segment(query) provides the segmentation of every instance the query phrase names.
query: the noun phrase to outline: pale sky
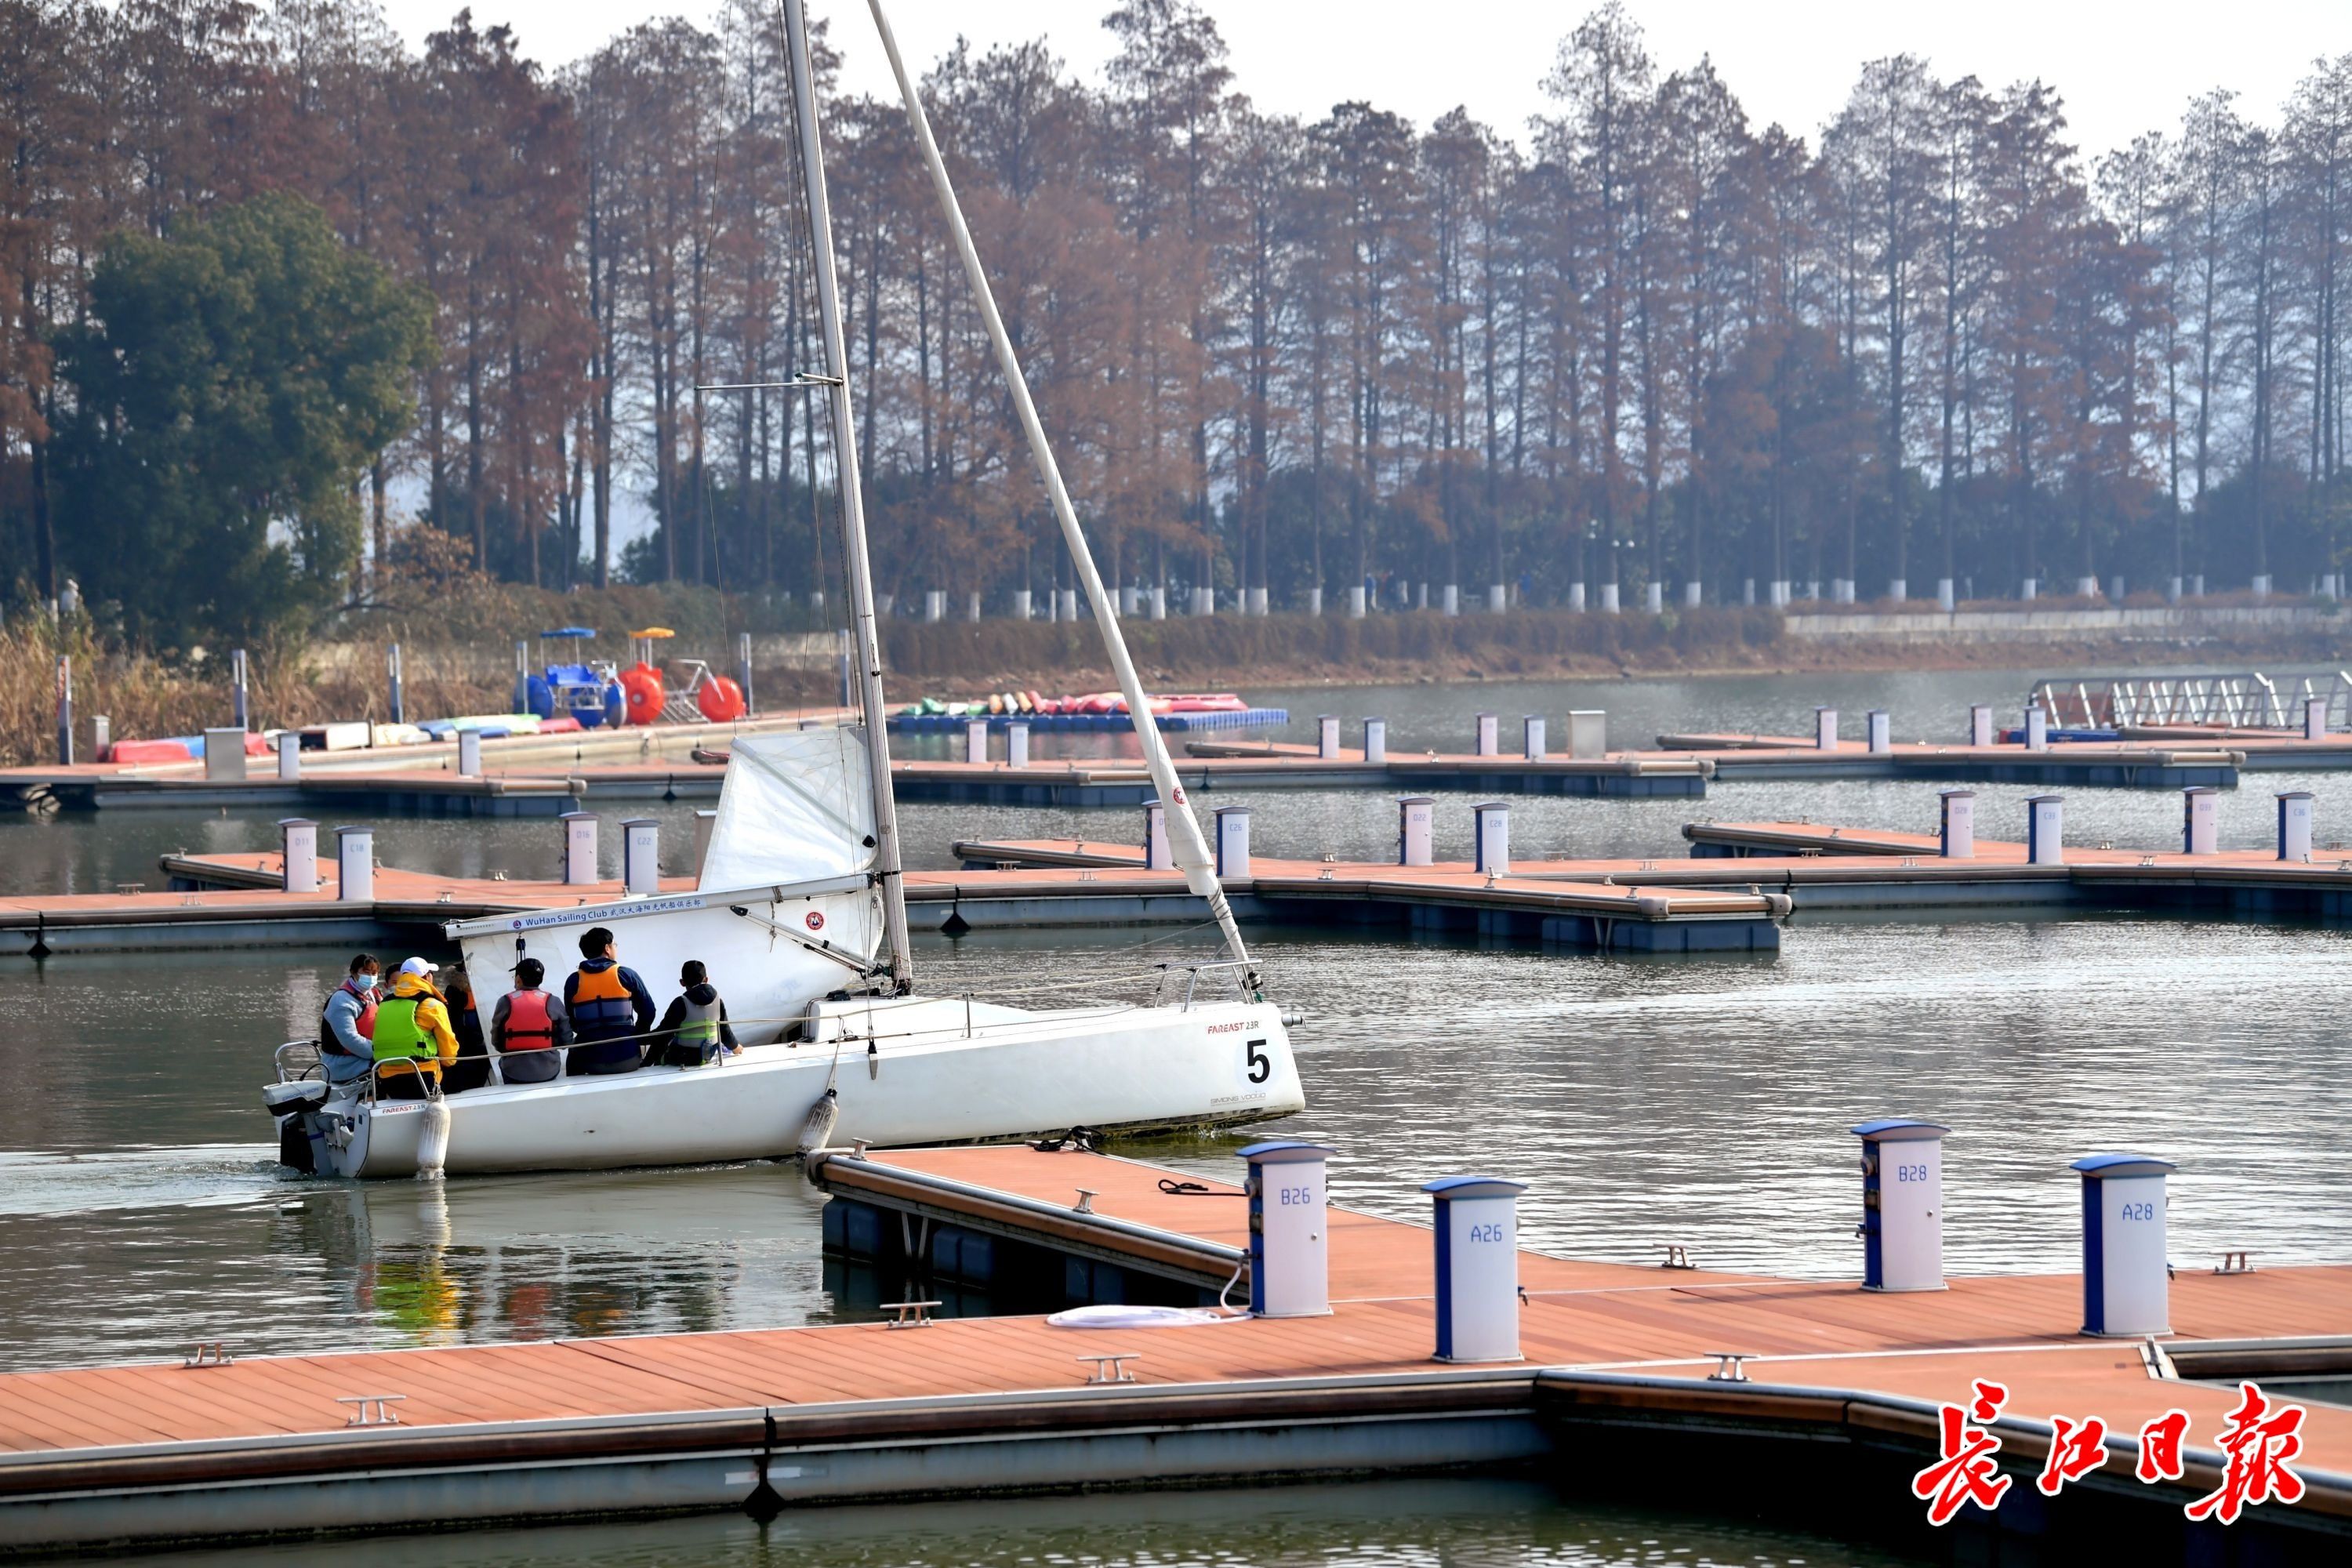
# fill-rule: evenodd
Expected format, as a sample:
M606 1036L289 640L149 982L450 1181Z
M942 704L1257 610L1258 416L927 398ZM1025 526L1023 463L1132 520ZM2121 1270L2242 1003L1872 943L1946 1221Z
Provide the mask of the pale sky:
M1754 0L1630 0L1663 71L1711 56L1759 128L1775 121L1811 138L1839 108L1863 60L1906 50L1925 56L1940 78L1974 74L1992 87L2039 75L2062 89L2078 145L2094 156L2147 129L2174 126L2189 96L2220 85L2236 89L2248 117L2268 121L2315 56L2352 52L2352 5L2344 0L2230 0L2226 3L2084 4L2083 0L1983 0L1932 8L1839 0L1778 5ZM1560 40L1590 7L1516 0L1204 0L1229 43L1238 86L1264 108L1315 119L1341 99L1362 98L1425 124L1454 105L1523 140L1526 120L1547 107L1539 84ZM934 60L962 30L980 47L1044 36L1080 77L1096 80L1112 42L1099 24L1113 0L1024 0L990 5L967 0L885 0L909 62ZM477 23L512 22L527 53L549 65L569 62L637 22L671 13L707 21L716 0L651 5L645 0L474 0ZM830 19L850 88L882 94L891 86L863 3L812 0L812 15ZM452 16L464 0L385 0L393 21L414 43Z

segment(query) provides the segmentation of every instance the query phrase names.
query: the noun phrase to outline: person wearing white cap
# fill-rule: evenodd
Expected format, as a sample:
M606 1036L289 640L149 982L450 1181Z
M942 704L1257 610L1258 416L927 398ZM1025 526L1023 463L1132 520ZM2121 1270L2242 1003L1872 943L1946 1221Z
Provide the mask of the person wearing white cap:
M456 1060L459 1050L445 1003L433 984L434 966L420 957L410 957L400 966L391 995L378 1005L373 1046L380 1097L395 1100L425 1099L429 1089L437 1089L444 1065Z

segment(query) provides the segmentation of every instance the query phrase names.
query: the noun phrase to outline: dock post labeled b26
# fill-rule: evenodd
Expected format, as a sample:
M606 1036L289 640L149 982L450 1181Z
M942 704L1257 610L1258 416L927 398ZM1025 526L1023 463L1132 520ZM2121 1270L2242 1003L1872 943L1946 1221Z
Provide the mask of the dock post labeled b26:
M1941 1142L1950 1130L1943 1124L1906 1119L1884 1119L1858 1124L1850 1130L1863 1140L1864 1215L1857 1232L1864 1241L1864 1289L1890 1292L1936 1290L1946 1289L1942 1268Z
M2307 863L2312 858L2314 795L2308 791L2289 791L2277 794L2277 858L2283 862Z
M2169 1332L2167 1247L2167 1177L2176 1164L2143 1154L2114 1152L2089 1155L2071 1166L2081 1175L2084 1301L2083 1332L2088 1335L2130 1337Z
M1961 788L1940 791L1939 856L1948 858L1974 858L1973 820L1975 791Z
M1433 1200L1436 1303L1436 1360L1470 1363L1520 1361L1516 1204L1526 1184L1480 1174L1443 1178L1423 1185Z
M1253 1144L1238 1152L1250 1166L1244 1188L1247 1199L1251 1313L1264 1318L1329 1315L1327 1162L1333 1151L1328 1146L1296 1141L1274 1141Z

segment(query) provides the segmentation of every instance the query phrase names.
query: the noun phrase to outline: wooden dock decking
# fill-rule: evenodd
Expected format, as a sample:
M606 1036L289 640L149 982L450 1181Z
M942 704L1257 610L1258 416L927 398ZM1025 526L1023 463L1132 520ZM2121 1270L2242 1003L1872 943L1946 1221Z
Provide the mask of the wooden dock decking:
M1493 1423L1536 1398L1559 1420L1603 1408L1617 1426L1707 1411L1722 1422L1863 1424L1932 1456L1933 1405L1965 1397L1970 1378L1998 1378L2013 1391L2001 1431L2012 1461L2038 1462L2052 1414L2102 1415L2123 1440L2170 1408L2189 1412L2200 1489L2217 1468L2211 1446L2235 1390L2154 1377L2137 1343L2080 1337L2081 1284L2073 1275L1955 1279L1947 1292L1877 1296L1852 1285L1521 1256L1523 1368L1443 1369L1435 1365L1431 1237L1423 1228L1335 1209L1329 1235L1333 1309L1330 1316L1103 1331L1058 1328L1037 1317L950 1320L913 1331L863 1324L323 1355L240 1355L228 1366L142 1364L0 1374L0 1542L100 1540L184 1516L208 1488L232 1488L241 1531L313 1517L303 1488L392 1486L414 1469L439 1477L441 1520L468 1517L448 1467L656 1465L708 1458L709 1506L741 1506L763 1485L785 1501L877 1494L840 1447L920 1449L952 1437L975 1478L991 1445L1110 1439L1139 1420L1214 1423L1233 1449L1237 1427L1439 1415ZM823 1156L814 1173L835 1194L872 1202L903 1172L974 1205L1071 1206L1089 1188L1097 1218L1226 1247L1245 1243L1245 1204L1230 1184L1191 1197L1165 1193L1159 1167L1091 1153L994 1147ZM2177 1342L2336 1336L2352 1329L2352 1268L2283 1268L2220 1276L2184 1267L2172 1289ZM2303 1430L2307 1514L2352 1520L2352 1409L2312 1404ZM354 1397L394 1394L399 1426L347 1426ZM1087 1356L1127 1354L1135 1385L1088 1387ZM505 1478L493 1512L556 1511L555 1500ZM1158 1479L1209 1473L1169 1438ZM1710 1381L1718 1352L1748 1354L1748 1384ZM1006 1462L994 1486L1041 1485L1034 1468ZM1437 1440L1473 1458L1478 1444L1458 1431ZM955 1489L940 1471L902 1491ZM603 1507L656 1506L642 1491ZM1076 1468L1042 1484L1074 1485Z

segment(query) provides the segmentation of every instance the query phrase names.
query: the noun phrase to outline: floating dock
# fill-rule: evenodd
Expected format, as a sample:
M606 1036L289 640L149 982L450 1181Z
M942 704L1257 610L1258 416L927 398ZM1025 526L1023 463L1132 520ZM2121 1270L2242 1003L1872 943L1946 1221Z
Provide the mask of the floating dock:
M1330 1314L1101 1331L1056 1327L1039 1315L656 1335L330 1355L268 1354L0 1375L0 1542L17 1553L701 1510L773 1513L824 1503L1519 1467L1593 1496L1682 1495L1700 1474L1743 1476L1814 1529L1907 1529L1915 1547L1931 1539L1906 1481L1937 1456L1937 1408L1990 1377L2010 1387L2008 1411L1989 1425L2013 1482L1998 1515L1961 1515L1976 1554L2018 1538L2154 1547L2137 1560L2201 1561L2212 1552L2340 1554L2352 1521L2352 1408L2310 1404L2296 1462L2303 1499L2253 1508L2224 1536L2184 1525L2179 1505L2218 1484L2224 1458L2212 1443L2237 1395L2231 1376L2323 1375L2352 1363L2352 1268L2179 1269L2170 1291L2173 1334L2147 1343L2083 1337L2083 1280L2071 1275L1955 1279L1943 1292L1877 1295L1843 1283L1572 1260L1521 1252L1520 1361L1477 1366L1436 1363L1433 1238L1421 1227L1336 1208L1328 1219ZM1239 1188L1097 1153L1000 1147L818 1156L812 1172L845 1210L839 1234L872 1234L868 1257L966 1255L965 1241L999 1241L1062 1260L1065 1300L1122 1300L1139 1279L1194 1291L1244 1254L1249 1222ZM2058 1412L2109 1423L2108 1466L2046 1501L2032 1488ZM2191 1417L2182 1479L2147 1487L2131 1479L2132 1435L2173 1408Z
M1113 713L893 714L887 722L891 731L965 734L968 723L983 719L993 730L1006 730L1019 722L1037 732L1134 732L1135 725L1124 710ZM1171 712L1156 716L1157 728L1165 732L1198 732L1287 724L1287 710L1251 708L1240 710Z

